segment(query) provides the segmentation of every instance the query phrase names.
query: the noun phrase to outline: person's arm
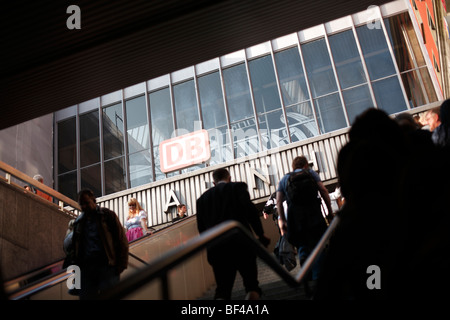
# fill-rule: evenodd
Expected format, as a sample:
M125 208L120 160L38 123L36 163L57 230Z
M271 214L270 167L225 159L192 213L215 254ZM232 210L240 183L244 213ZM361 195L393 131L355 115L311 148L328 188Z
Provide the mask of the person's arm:
M319 181L317 182L319 189L319 191L321 195L324 200L327 207L328 213L327 218L331 218L334 216L333 211L331 206L331 202L330 197L328 191L324 185L323 182Z
M109 219L109 223L111 228L111 232L114 240L114 248L116 255L117 262L116 269L117 274L121 274L128 266L128 259L129 245L125 230L122 225L116 213L106 208L101 208L105 213Z
M286 233L287 231L287 221L286 216L284 210L284 206L282 205L277 205L278 220L278 224L280 228L282 235ZM278 204L282 204L285 200L285 196L283 192L281 191L277 191L276 196L277 201L275 202Z
M247 184L242 182L237 184L236 183L236 188L239 188L237 194L239 198L239 202L244 206L243 211L247 214L247 218L253 230L257 236L260 243L266 248L270 242L269 238L265 236L263 227L261 221L259 217L259 213L256 207L253 203L250 198L250 193L249 195Z
M141 221L141 225L143 230L143 234L146 235L149 231L147 227L147 220L146 218L142 218Z
M145 211L141 211L140 216L141 216L140 218L141 226L143 230L143 234L146 235L148 233L147 222L147 213L146 215Z
M207 228L204 222L203 217L204 212L203 207L203 196L199 197L196 202L197 212L196 217L197 215L197 228L199 232L200 233L201 233L207 229Z

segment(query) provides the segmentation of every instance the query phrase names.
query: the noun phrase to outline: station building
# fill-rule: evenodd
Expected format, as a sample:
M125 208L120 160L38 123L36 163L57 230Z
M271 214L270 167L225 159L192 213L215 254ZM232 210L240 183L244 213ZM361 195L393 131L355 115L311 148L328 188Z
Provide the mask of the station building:
M347 133L356 117L369 108L378 108L393 116L405 112L418 116L441 103L448 95L448 75L446 58L448 34L445 3L441 1L397 0L303 30L202 62L60 110L52 116L53 150L48 150L54 164L51 174L56 190L74 200L79 189L88 188L93 190L99 203L117 212L121 221L126 220L128 199L135 196L149 213L148 226L158 226L170 222L175 215L175 206L181 202L187 205L189 216L196 213L195 201L212 183L212 171L220 167L228 167L234 181L247 182L252 200L261 206L274 191L281 177L290 171L292 158L304 154L331 192L337 182L336 161L340 149L347 141Z

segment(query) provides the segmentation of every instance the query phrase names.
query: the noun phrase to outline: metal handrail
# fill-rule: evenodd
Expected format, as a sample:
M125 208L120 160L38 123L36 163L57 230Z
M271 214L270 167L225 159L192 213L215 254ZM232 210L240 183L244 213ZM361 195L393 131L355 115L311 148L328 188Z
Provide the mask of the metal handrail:
M25 281L29 278L29 274L19 276L19 277L8 281L4 284L8 298L14 300L19 300L44 290L49 287L55 285L68 279L69 276L66 272L66 267L53 274L48 275L41 277L38 281L40 282L32 282L13 290L8 290L17 286L19 282ZM157 230L152 233L130 242L130 249L134 246L138 245L149 238L167 230L175 224L173 224ZM65 259L61 259L51 264L38 269L31 273L44 273L44 271L49 269L52 265L62 265ZM145 265L149 265L149 263L129 251L129 256ZM182 221L176 222L177 225L188 221L195 216L189 216Z
M301 283L304 279L317 258L319 257L320 253L324 250L327 243L330 238L334 232L339 223L340 219L339 215L336 214L325 232L314 249L309 255L304 264L295 278L298 283Z
M204 249L215 245L229 238L237 236L242 236L246 244L251 246L259 257L268 265L289 285L293 287L299 286L305 278L313 264L325 247L328 241L339 223L339 215L335 215L331 223L315 248L299 271L297 275L293 276L254 238L252 234L237 221L229 221L218 225L202 233L198 236L175 248L169 251L151 263L145 263L145 267L141 268L121 282L98 297L91 297L94 299L119 299L124 297L157 278L162 279L162 295L163 299L168 300L170 295L168 289L169 285L168 281L167 272L174 267L185 260ZM57 284L69 278L70 274L67 274L65 270L61 270L60 273L48 277L41 282L36 284L32 284L21 290L10 294L9 299L19 300ZM139 261L142 260L132 254L131 256Z
M38 283L33 283L24 288L12 293L7 293L7 298L11 300L20 300L26 298L31 295L37 293L62 282L68 279L72 274L67 273L65 269L56 274L48 276Z
M300 285L305 278L313 264L325 247L328 241L339 223L339 217L337 214L317 245L306 261L295 278L253 237L248 230L243 227L238 221L232 221L224 222L202 233L197 237L190 240L184 244L178 247L173 249L146 267L137 271L126 279L102 294L98 297L91 297L95 299L107 300L112 299L120 299L137 290L151 281L157 278L162 280L161 290L163 299L169 300L168 280L167 275L168 271L180 263L207 247L212 246L222 241L226 238L238 235L245 239L245 244L249 245L254 249L256 254L268 265L289 285L295 287Z
M60 259L60 260L31 272L20 276L14 279L9 280L4 283L4 286L10 299L23 299L30 295L46 289L51 285L55 285L63 281L67 280L68 276L65 268L60 270L59 271L49 275L45 275L39 278L38 282L29 282L27 281L30 276L36 274L42 274L53 266L58 265L62 265L65 259ZM148 234L140 238L130 242L130 249L134 246L138 245L149 238L161 233L175 225L173 224L160 229L152 231L152 234ZM150 264L129 251L128 255L138 261L145 265ZM185 223L195 216L190 216L181 221L177 222L176 225ZM19 282L26 282L26 285L21 286ZM9 288L15 288L18 286L19 288L12 290Z
M64 208L64 203L75 209L80 211L81 209L78 203L64 195L55 190L36 180L7 164L1 161L0 162L0 170L5 171L6 175L5 179L8 184L11 184L11 176L16 178L27 183L40 190L41 190L54 198L58 200L58 205L62 211Z
M35 294L48 288L67 280L71 275L70 273L67 273L67 268L65 268L60 270L54 274L46 276L40 279L40 281L31 283L26 286L21 288L17 290L6 294L10 300L18 300L23 299L33 294ZM149 265L149 263L140 258L134 254L129 252L128 255L138 261L145 265ZM63 263L62 259L59 263Z

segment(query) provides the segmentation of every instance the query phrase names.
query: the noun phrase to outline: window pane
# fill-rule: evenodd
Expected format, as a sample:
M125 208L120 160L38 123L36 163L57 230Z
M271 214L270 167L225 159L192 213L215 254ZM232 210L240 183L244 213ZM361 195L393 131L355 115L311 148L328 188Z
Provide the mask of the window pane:
M418 71L419 70L415 70L401 74L402 80L409 103L411 108L427 104L420 82L420 75Z
M233 122L254 116L246 70L244 64L241 64L236 66L223 70L223 74L226 93L226 97L229 111L230 122Z
M203 123L204 127L206 130L219 127L219 126L226 125L226 116L220 77L218 71L198 78L199 93L202 111Z
M61 175L58 176L58 191L62 194L70 198L75 201L77 201L77 172L75 171L73 172L72 172Z
M176 115L177 128L183 134L194 131L194 123L199 121L198 107L196 97L194 82L195 81L191 80L180 84L175 85L173 88L175 109Z
M318 135L318 131L313 112L311 106L310 102L307 102L300 104L287 108L286 107L286 111L292 143L298 141Z
M347 126L340 98L338 94L333 94L315 100L314 103L318 122L322 133L324 133L339 129Z
M87 166L94 163L100 162L100 150L99 127L99 111L94 111L83 115L79 116L80 126L80 163L81 167Z
M58 173L62 173L73 170L77 169L76 143L76 118L72 118L58 123Z
M124 162L124 157L120 157L109 161L105 161L104 165L105 173L105 194L109 194L120 191L126 189L126 172Z
M180 170L181 174L185 173L190 172L201 169L201 168L205 168L206 166L205 162L200 164L194 165Z
M395 69L388 47L382 28L374 28L370 29L365 25L356 29L367 68L371 80L374 80L391 75L395 73Z
M281 109L259 116L259 122L261 134L263 149L269 149L281 146L290 143L290 142L285 125L285 121L283 113Z
M211 156L210 163L211 165L218 164L228 161L233 159L233 151L231 147L227 127L225 126L220 127L208 130L210 140L210 144Z
M134 187L148 183L153 181L152 164L151 159L151 155L149 151L146 150L141 152L129 155L130 179L130 187Z
M398 79L396 76L378 81L372 83L372 86L377 104L379 108L390 114L406 110L406 105L401 89Z
M122 108L122 104L117 104L103 109L103 130L104 152L104 159L106 160L117 157L124 154L124 128Z
M423 82L424 82L425 90L428 96L429 102L429 103L434 102L438 100L433 84L428 71L427 67L422 67L424 68L420 68L419 71L422 76Z
M338 90L335 77L332 68L331 62L324 38L302 45L303 55L311 90L313 97L318 97Z
M140 97L126 101L127 132L128 142L128 152L133 153L150 147L149 140L149 129L148 125L146 105L144 96Z
M152 135L153 145L157 146L163 141L171 138L174 130L173 123L173 119L171 103L170 98L169 87L161 90L150 93L149 97L150 103L151 116L152 126Z
M400 72L416 68L425 65L425 61L419 45L417 37L410 19L407 13L403 13L386 19L384 20L386 28Z
M166 178L166 175L160 169L159 148L160 143L168 139L172 138L174 131L172 107L171 102L169 88L165 88L149 94L150 105L152 126L153 154L155 163L154 162L155 174L155 180L160 180ZM172 173L167 175L168 176L175 175Z
M231 127L236 158L242 157L259 152L260 150L259 145L259 141L255 122L252 118L252 120L246 120L233 124Z
M155 161L154 165L155 171L155 181L158 180L165 179L166 177L170 177L174 176L178 174L178 171L176 171L166 174L161 171L160 161L159 152L159 146L155 146L153 149L154 157L154 161Z
M304 71L302 66L298 48L293 48L282 51L275 54L275 58L280 84L283 99L285 106L304 101L309 99L309 95L305 79Z
M159 153L159 145L157 148L156 145L153 149L154 158L155 164L154 162L155 168L155 180L160 180L165 178L166 177L164 173L161 170L160 160Z
M423 105L429 102L436 101L437 97L429 75L419 42L408 14L405 13L384 19L388 35L391 42L398 67L400 72L411 71L402 75L402 82L411 107L415 107ZM426 100L428 96L429 101Z
M329 37L329 41L335 64L336 69L342 90L365 82L367 82L366 78L352 30L347 31L336 34Z
M271 56L269 55L248 62L255 103L257 112L259 114L274 110L280 108L281 104L275 77L273 62Z
M97 197L102 196L101 185L101 175L100 164L99 164L92 166L81 169L81 189L85 189L86 188L92 190L96 198Z
M343 97L346 108L350 124L351 126L356 117L366 109L374 107L374 104L371 97L369 89L367 85L357 87L347 90L343 91Z

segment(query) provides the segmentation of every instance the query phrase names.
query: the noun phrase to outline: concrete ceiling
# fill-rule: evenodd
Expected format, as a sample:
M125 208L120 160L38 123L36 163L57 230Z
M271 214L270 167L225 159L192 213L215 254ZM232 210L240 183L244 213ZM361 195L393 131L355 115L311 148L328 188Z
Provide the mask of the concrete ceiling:
M58 1L51 0L27 1L13 0L5 2L0 11L1 40L0 91L0 129L5 128L174 71L269 40L353 13L365 10L371 5L381 5L389 0L317 0L311 1L289 0L155 0L151 1L141 0L118 1L104 0ZM71 15L65 12L71 4L78 5L81 11L81 29L68 30L66 22Z

